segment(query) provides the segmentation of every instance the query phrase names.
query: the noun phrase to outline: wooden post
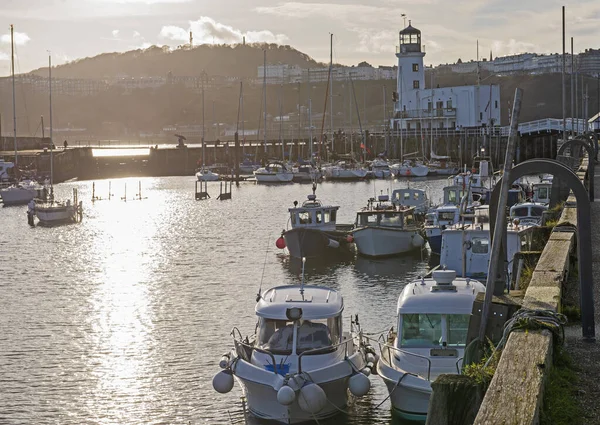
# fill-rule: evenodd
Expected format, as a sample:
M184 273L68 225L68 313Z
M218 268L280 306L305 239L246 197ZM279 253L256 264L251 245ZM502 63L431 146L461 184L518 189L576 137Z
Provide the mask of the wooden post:
M478 412L484 396L484 391L483 384L477 384L474 379L463 375L452 375L442 374L431 385L433 390L428 407L426 425L469 425L473 424Z

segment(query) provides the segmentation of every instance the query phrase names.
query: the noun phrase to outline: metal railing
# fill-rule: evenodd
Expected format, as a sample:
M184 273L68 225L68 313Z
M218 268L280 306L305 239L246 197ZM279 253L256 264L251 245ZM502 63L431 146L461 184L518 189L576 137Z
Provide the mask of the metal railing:
M342 345L345 345L344 355L346 359L348 356L348 348L347 343L353 343L353 338L349 338L337 344L319 348L304 351L298 355L298 373L302 373L302 359L304 355L310 355L329 352L333 351L337 351L336 348Z
M426 360L428 365L427 368L427 378L424 377L418 374L415 374L422 378L427 379L427 381L430 381L431 367L431 361L428 357L424 356L414 353L406 351L385 343L384 343L382 347L382 343L378 341L379 347L383 357L384 352L384 348L388 348L388 361L391 367L392 365L392 361L390 349L406 355L415 357ZM399 359L395 354L393 358L397 358L400 362L400 357Z

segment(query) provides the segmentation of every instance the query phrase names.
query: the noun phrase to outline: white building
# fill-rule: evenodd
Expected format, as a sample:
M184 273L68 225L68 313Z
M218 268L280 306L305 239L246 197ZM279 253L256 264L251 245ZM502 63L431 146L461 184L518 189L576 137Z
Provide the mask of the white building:
M496 85L483 85L435 88L425 89L425 82L423 60L425 54L422 50L421 39L421 32L410 25L399 33L399 44L396 55L398 59L397 92L397 100L394 105L395 112L392 124L394 129L448 128L455 129L459 127L477 127L500 124L500 88Z

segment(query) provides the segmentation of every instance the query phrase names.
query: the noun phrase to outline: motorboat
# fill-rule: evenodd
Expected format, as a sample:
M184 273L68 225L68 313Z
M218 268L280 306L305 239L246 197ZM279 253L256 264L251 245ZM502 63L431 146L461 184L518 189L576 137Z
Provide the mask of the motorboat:
M543 204L550 204L550 196L552 188L552 182L542 182L538 183L532 183L532 196L531 200L536 203Z
M492 164L488 159L474 159L479 162L469 171L464 171L453 177L453 185L456 185L465 187L469 186L472 193L479 196L483 199L487 199L496 182L496 177L493 173Z
M381 158L377 158L372 161L370 166L373 178L381 179L385 179L391 176L391 172L389 164L387 160Z
M395 177L426 177L429 173L429 167L421 162L412 160L413 159L408 159L399 164L397 164L390 167Z
M293 181L294 174L291 169L288 168L287 165L282 162L272 161L264 167L258 168L254 173L255 177L258 182L269 183L285 183Z
M203 167L196 173L197 180L200 181L218 181L219 179L219 174L215 173L211 170L209 168Z
M261 165L257 163L252 161L247 157L239 164L239 167L240 173L245 174L253 174L255 170L257 170L260 166Z
M516 204L511 207L510 208L509 216L512 221L518 220L518 223L522 225L528 224L541 225L543 213L549 208L546 204L537 203L533 202L524 202L522 203Z
M0 197L4 205L4 206L19 205L26 205L35 198L45 199L47 194L47 189L36 181L31 179L25 179L0 190Z
M404 207L413 207L416 214L425 214L431 206L431 202L426 191L421 189L414 189L409 187L407 188L395 189L392 193L391 200L394 205Z
M342 326L344 305L342 296L335 290L319 286L305 286L301 284L275 287L259 293L255 310L258 321L255 334L244 338L237 328L232 329L233 349L222 357L219 365L223 369L214 376L213 388L220 393L228 393L233 387L235 378L243 390L249 412L256 417L287 424L292 424L323 419L334 416L344 409L348 401L348 391L357 398L366 395L370 388L369 375L377 360L375 349L367 344L357 320L351 321L350 332L344 331Z
M474 301L479 293L485 292L485 287L481 282L467 278L457 278L455 270L437 270L432 273L432 278L419 278L406 285L400 294L397 305L397 329L389 331L386 342L379 342L380 357L377 363L377 373L385 383L388 390L393 410L404 419L423 422L426 418L432 389L431 384L440 374L460 374L467 340L468 329Z
M325 179L330 180L340 180L344 181L361 180L366 178L368 170L354 162L342 160L335 163L324 168Z
M287 247L292 257L301 258L309 258L313 257L325 258L332 254L353 252L353 239L351 233L352 225L337 225L336 222L339 206L323 204L316 196L315 192L316 188L313 184L313 192L299 207L296 200L293 207L288 209L290 215L289 222L291 228L282 232L281 238L277 241L276 245L281 248Z
M444 156L438 155L431 151L430 155L430 159L428 163L429 171L429 175L441 175L452 176L457 174L461 171L457 163L452 161L452 158L449 156Z
M355 226L352 232L353 237L358 253L365 256L374 257L390 256L408 252L422 248L424 244L424 239L420 234L421 229L416 220L414 208L407 208L397 207L389 201L389 195L378 195L377 201L373 198L369 199L366 207L357 212Z
M0 158L0 183L5 183L10 181L11 179L11 174L10 170L14 168L14 163L5 161L4 160L3 158Z
M293 182L312 182L319 181L323 178L321 171L310 163L303 162L292 168L293 172Z
M442 241L440 255L440 264L457 271L463 276L477 278L483 278L487 276L491 247L490 242L489 205L475 207L472 222L463 224L462 222L448 227L442 231ZM514 221L507 222L507 240L506 244L507 254L507 261L511 263L516 253L529 250L531 246L533 231L537 226L530 223L521 223ZM512 278L510 270L508 276Z

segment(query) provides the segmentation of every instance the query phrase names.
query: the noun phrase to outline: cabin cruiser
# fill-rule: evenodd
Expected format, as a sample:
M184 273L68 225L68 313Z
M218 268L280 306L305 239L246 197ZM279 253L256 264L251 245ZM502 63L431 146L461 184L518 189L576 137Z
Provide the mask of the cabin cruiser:
M380 342L380 357L377 363L377 374L382 378L388 389L393 410L405 419L425 421L432 391L431 384L440 374L459 374L462 366L470 318L474 302L478 293L486 292L484 285L476 280L457 278L454 270L437 270L432 273L432 278L420 278L405 286L399 297L397 305L397 331L391 330L385 343Z
M509 216L512 221L518 220L518 223L522 225L529 224L540 225L542 221L542 217L544 212L548 209L548 205L532 202L524 202L522 203L516 204L511 207L510 210Z
M429 170L428 166L420 162L408 159L401 164L395 164L390 167L392 174L396 177L424 177L429 174Z
M285 183L293 181L294 173L284 163L276 161L272 161L264 167L258 168L254 173L255 177L258 182L267 183Z
M300 207L295 200L294 207L289 209L291 229L284 231L276 245L281 248L287 247L292 257L300 258L317 257L323 258L330 254L351 252L352 238L350 231L352 225L336 225L338 206L322 204L315 194L316 186L313 184L313 193L308 196Z
M458 271L462 276L478 278L487 276L491 248L490 243L489 206L474 207L473 223L458 223L452 226L448 226L442 233L442 242L440 256L440 263L450 269ZM507 261L512 262L514 255L523 250L528 250L532 241L532 233L536 226L529 223L509 222L507 226Z
M355 226L352 233L356 248L359 254L371 257L391 256L404 253L422 248L424 244L424 239L420 234L420 228L416 221L414 208L398 208L389 201L389 196L381 194L378 198L376 203L374 198L370 198L366 207L357 212Z
M244 338L236 327L232 332L234 348L224 355L219 364L222 369L213 379L213 388L220 393L230 392L234 384L234 377L243 389L249 411L257 417L287 424L324 419L336 415L348 404L348 389L356 398L366 395L370 388L369 375L377 360L375 351L362 335L357 319L351 322L350 332L345 332L342 328L344 304L342 296L335 290L318 286L290 285L275 287L258 294L255 311L258 318L255 335Z
M196 174L198 181L218 181L219 179L219 174L215 173L211 170L209 168L203 167Z
M355 163L348 161L339 161L334 164L326 167L324 169L325 178L328 180L343 180L348 181L365 179L367 175L368 171L364 168Z
M426 191L421 189L402 188L393 190L391 198L394 205L404 207L413 207L416 214L425 214L431 206L431 203Z
M0 198L2 199L4 206L17 205L26 205L35 198L45 199L47 195L47 189L36 181L30 179L26 179L0 190Z

